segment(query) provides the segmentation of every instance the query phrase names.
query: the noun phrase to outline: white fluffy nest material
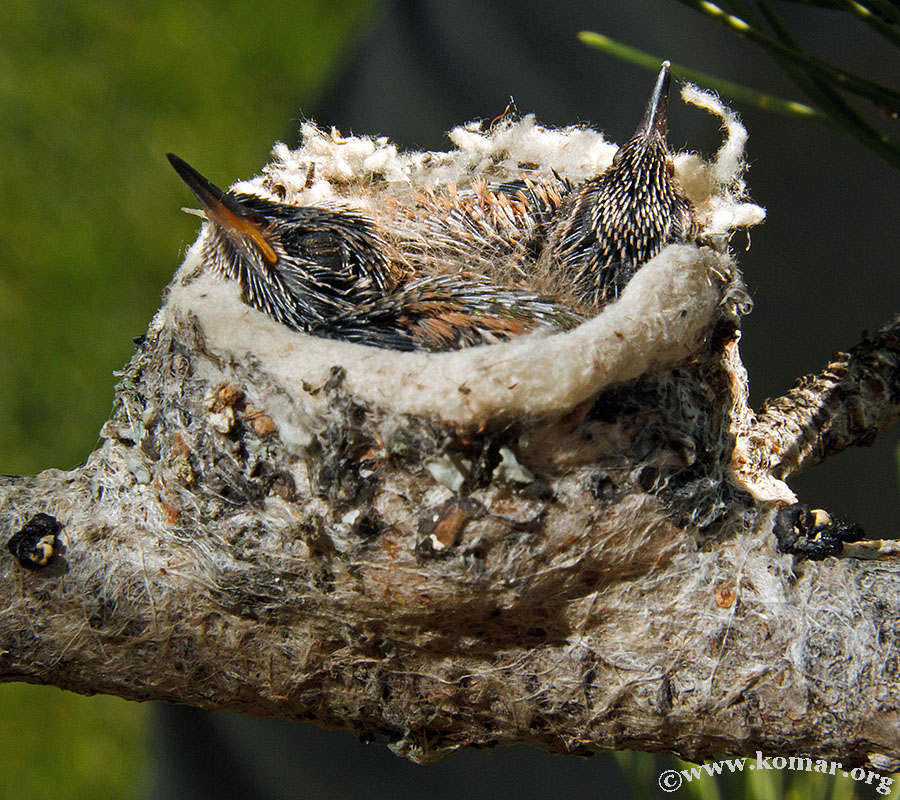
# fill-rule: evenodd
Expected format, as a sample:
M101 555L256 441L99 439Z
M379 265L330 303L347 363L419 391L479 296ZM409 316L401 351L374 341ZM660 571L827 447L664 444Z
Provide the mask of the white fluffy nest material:
M312 409L315 398L299 389L303 385L322 385L336 365L346 370L345 388L360 401L408 414L470 426L493 420L563 413L604 387L688 358L723 299L722 277L735 275L734 264L725 252L730 232L763 221L764 209L746 201L743 177L746 132L734 113L713 96L689 85L682 90L684 99L721 118L725 134L724 144L711 162L687 152L674 156L676 176L697 208L707 238L717 244L717 249L672 245L637 272L620 299L571 332L550 335L534 333L510 342L436 354L394 352L356 344L315 338L289 330L240 301L240 287L207 271L198 273L203 235L191 248L155 324L179 323L191 315L198 320L211 351L239 359L253 358L287 394L279 427L283 433ZM341 137L337 132L325 133L309 123L303 126L303 144L294 151L279 143L262 176L234 187L295 204L353 207L374 213L387 196L400 203L429 188L470 185L474 179L505 180L548 177L555 173L576 183L601 173L609 164L618 147L587 127L543 128L530 116L517 121L503 121L484 131L478 123L457 127L449 135L456 148L447 152L401 152L384 137Z

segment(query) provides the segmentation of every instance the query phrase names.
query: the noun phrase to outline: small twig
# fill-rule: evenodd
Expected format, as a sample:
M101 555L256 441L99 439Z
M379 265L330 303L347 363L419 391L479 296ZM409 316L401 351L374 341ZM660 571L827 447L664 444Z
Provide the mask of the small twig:
M791 80L819 106L816 112L829 120L832 126L844 131L894 167L900 168L900 143L873 126L858 113L834 86L855 92L845 81L849 74L844 73L842 79L835 76L841 71L805 53L768 0L757 0L756 5L774 31L776 40L761 31L759 24L752 24L734 13L730 14L712 3L695 0L678 0L728 27L739 35L761 45ZM753 10L732 0L727 0L726 6L752 20ZM881 109L890 113L895 106L894 102L883 104L876 101ZM900 96L884 87L879 88L896 96Z
M878 14L883 21L897 25L900 24L900 9L893 5L890 0L867 0L867 5ZM802 5L811 6L828 9L833 9L846 10L847 0L783 0L783 2L788 2L797 5Z
M900 146L867 122L833 86L827 79L802 69L796 64L776 53L772 53L772 58L795 84L822 107L837 126L894 166L900 167ZM757 7L782 44L799 53L805 53L799 43L777 13L769 0L756 0Z
M900 31L897 27L886 22L883 17L873 11L865 5L854 0L840 0L839 4L841 8L848 11L871 27L894 44L900 46Z
M765 34L742 19L726 12L719 6L705 0L678 0L683 4L694 9L731 30L738 35L761 46L771 54L778 54L802 67L809 73L820 75L845 90L870 100L880 107L900 111L900 93L853 73L843 70L807 54L800 52Z
M820 8L833 9L839 8L841 0L784 0L784 2L788 2L797 5L811 6Z
M900 25L900 10L889 0L869 0L869 4L882 14L886 19L890 20L895 24Z
M722 79L680 64L672 63L671 72L676 78L689 81L710 89L735 101L751 105L762 110L771 111L787 117L805 119L828 127L839 128L831 118L811 106L799 102L786 99ZM652 54L629 46L592 31L583 31L578 34L580 40L586 44L641 67L657 72L662 59Z
M820 374L800 379L795 387L782 397L766 403L758 416L756 433L772 455L769 465L772 475L784 479L849 447L870 445L877 433L891 427L900 415L900 317L873 334L869 334L848 353L838 353Z

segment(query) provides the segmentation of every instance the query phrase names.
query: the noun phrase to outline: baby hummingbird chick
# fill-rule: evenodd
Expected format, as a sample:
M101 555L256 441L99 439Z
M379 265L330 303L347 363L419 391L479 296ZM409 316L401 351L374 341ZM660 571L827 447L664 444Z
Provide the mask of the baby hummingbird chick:
M690 243L697 239L699 227L694 206L681 190L674 176L674 167L667 145L667 113L671 66L666 60L662 66L642 120L635 133L616 153L609 168L599 175L576 188L564 201L550 236L548 250L551 268L561 271L564 282L571 283L579 301L597 308L616 299L639 267L657 255L666 245L677 242Z
M349 211L307 206L290 206L249 194L224 192L176 155L167 154L169 161L200 202L212 229L203 249L204 260L220 273L240 283L245 301L281 323L298 330L311 331L328 323L343 312L375 299L393 287L383 245L372 222L363 216Z
M498 286L480 277L457 275L407 275L391 266L385 241L373 220L351 209L288 205L251 194L222 191L179 157L168 153L168 159L201 204L211 228L203 244L203 261L220 274L240 283L244 302L290 328L318 336L401 350L446 350L507 340L536 328L569 328L581 321L579 316L556 305L553 301L517 286Z
M575 187L555 173L553 179L509 178L497 184L476 180L459 191L454 184L400 202L389 196L377 209L379 224L364 211L342 206L291 205L249 193L222 191L184 161L169 153L168 159L200 203L209 224L203 243L203 262L224 277L240 283L243 301L287 327L317 336L401 350L439 351L504 341L537 329L564 330L581 323L583 315L617 298L636 270L670 243L696 241L699 229L694 208L677 184L665 138L670 63L664 62L642 121L633 137L618 150L609 169ZM542 296L548 290L566 300Z

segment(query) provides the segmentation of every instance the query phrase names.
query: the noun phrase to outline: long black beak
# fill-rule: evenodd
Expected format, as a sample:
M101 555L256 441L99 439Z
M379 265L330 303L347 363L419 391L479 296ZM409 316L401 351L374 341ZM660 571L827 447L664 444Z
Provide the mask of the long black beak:
M270 264L275 264L279 258L266 238L256 216L246 209L228 193L224 192L182 159L171 153L166 153L168 160L199 201L209 220L217 224L234 240L244 237L250 239L256 246L265 260Z
M243 213L236 202L181 158L171 153L167 153L166 155L172 166L198 199L206 211L214 212L223 207L227 208L234 213L242 214Z
M667 59L662 64L651 96L647 106L642 120L636 132L646 138L656 135L665 139L667 130L668 97L670 85L670 63Z

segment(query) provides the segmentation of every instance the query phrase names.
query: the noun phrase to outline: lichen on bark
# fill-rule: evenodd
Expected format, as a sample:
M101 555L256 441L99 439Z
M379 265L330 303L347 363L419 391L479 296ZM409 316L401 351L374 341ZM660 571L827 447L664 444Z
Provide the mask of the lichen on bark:
M40 512L60 522L55 552L46 567L26 571L6 549L0 555L0 678L315 722L386 741L403 756L426 763L461 747L527 742L557 753L584 754L603 747L671 751L693 760L724 752L839 756L844 763L893 764L900 693L894 650L900 607L889 546L859 545L847 557L808 564L778 552L771 531L777 509L794 502L781 457L799 425L806 442L818 432L808 397L769 404L759 420L747 403L747 380L739 358L740 318L749 305L735 263L721 247L672 245L638 272L618 301L573 331L451 353L397 353L291 332L242 303L234 286L201 270L195 246L118 384L116 406L99 447L78 470L0 479L0 530L6 540ZM457 133L458 153L425 164L373 141L310 139L305 157L324 159L317 173L344 192L357 163L366 171L360 186L421 170L501 170L492 147L511 152L505 129L487 138L472 130ZM833 421L878 401L873 427L887 426L897 415L893 324L848 357L869 365L857 382L847 378L827 417ZM746 202L720 179L708 219L747 218ZM304 170L282 152L266 179L316 192ZM858 444L857 429L828 423L831 452L845 431ZM686 179L715 171L683 158ZM568 134L589 155L596 142L575 129ZM890 390L871 392L873 369ZM537 147L525 125L522 147Z

